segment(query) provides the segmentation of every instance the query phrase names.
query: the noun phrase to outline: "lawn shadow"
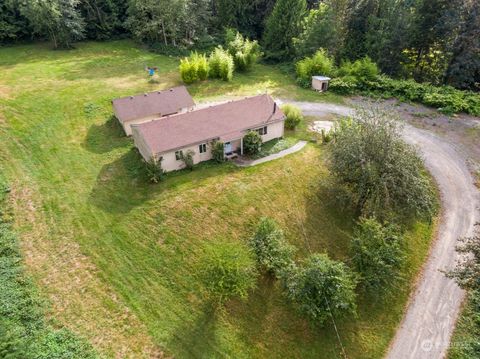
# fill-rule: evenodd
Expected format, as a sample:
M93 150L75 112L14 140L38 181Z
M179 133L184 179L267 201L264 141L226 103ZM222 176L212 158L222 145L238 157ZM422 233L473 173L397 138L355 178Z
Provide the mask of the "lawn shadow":
M88 130L85 140L81 145L90 152L98 154L106 153L118 148L122 148L127 146L132 142L125 134L121 126L115 116L112 115L103 123L99 125L93 124Z
M97 177L96 183L91 192L89 198L89 202L95 206L105 211L112 213L129 213L133 208L137 207L154 198L159 194L165 191L173 190L179 187L186 188L198 187L202 186L202 182L208 178L240 170L232 164L217 164L212 161L203 162L195 166L193 171L187 170L174 171L167 174L162 182L154 184L150 182L147 174L145 162L137 149L132 147L129 151L113 162L103 166Z
M218 345L216 345L216 328L219 315L218 311L212 303L207 301L201 309L197 317L192 321L184 321L182 325L175 331L167 347L174 349L178 357L191 358L204 358L225 357L225 353L218 352Z

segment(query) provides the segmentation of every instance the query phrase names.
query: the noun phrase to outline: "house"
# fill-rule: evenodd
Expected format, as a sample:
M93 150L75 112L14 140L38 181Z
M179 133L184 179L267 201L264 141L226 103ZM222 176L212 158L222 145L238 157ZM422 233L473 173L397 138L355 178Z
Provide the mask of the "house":
M320 92L323 92L327 90L329 85L329 80L330 82L331 78L323 76L313 76L312 79L312 88Z
M131 125L145 122L165 116L188 111L194 109L195 103L184 85L174 88L142 94L140 95L114 99L112 103L115 115L124 129L125 133L129 136L131 135Z
M224 151L226 156L236 152L243 154L243 137L250 130L258 131L264 142L277 138L283 137L285 116L281 110L269 95L260 95L180 114L164 117L153 121L132 125L132 133L136 146L145 160L149 161L153 158L161 161L162 167L166 172L181 169L185 166L182 160L183 154L190 150L194 152L194 164L212 159L211 145L216 141L222 141L224 145Z

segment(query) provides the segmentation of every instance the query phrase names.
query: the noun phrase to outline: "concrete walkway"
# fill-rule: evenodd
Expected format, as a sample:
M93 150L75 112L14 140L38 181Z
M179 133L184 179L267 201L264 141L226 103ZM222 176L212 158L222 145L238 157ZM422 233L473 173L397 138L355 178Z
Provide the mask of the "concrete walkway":
M307 142L305 141L300 141L289 148L274 154L272 154L262 158L254 160L245 160L239 159L234 161L235 164L241 167L249 167L274 160L280 158L284 157L290 154L295 153L301 150L306 146Z

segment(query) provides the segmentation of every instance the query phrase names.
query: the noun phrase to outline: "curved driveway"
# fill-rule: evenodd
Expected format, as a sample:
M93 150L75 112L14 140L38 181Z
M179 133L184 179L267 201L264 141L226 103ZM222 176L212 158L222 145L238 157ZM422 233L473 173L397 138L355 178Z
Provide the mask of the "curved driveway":
M451 280L445 277L441 270L452 268L455 264L457 256L455 249L458 238L472 234L480 201L479 194L474 184L474 180L467 166L465 157L448 141L430 132L407 125L404 131L405 139L419 148L423 155L426 166L438 184L442 199L442 215L437 238L433 245L428 259L423 268L414 292L411 297L406 313L387 354L387 359L439 359L444 358L449 347L451 337L464 295L463 291ZM318 103L294 102L308 115L325 115L331 113L341 115L349 115L353 109L345 106Z

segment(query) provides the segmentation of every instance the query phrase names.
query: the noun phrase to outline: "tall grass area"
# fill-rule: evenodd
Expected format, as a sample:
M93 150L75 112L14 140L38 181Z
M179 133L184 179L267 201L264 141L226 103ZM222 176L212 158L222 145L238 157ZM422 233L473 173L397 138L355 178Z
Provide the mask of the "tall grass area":
M339 211L328 189L330 177L325 165L325 148L311 144L296 154L256 167L240 169L228 163L220 165L205 163L193 171L168 175L166 181L154 186L147 182L140 157L115 121L110 120L112 98L164 88L180 83L177 59L148 53L128 41L83 44L73 51L52 51L41 45L22 46L0 49L0 159L13 189L12 204L15 223L29 270L52 305L52 315L60 323L90 340L98 351L108 357L128 356L137 357L161 351L179 358L339 358L340 345L331 322L321 329L313 328L295 312L276 283L266 277L261 279L246 301L230 301L223 310L212 311L209 302L203 297L204 288L196 273L206 245L229 240L245 246L260 216L271 216L285 229L288 241L299 248L298 260L309 254L304 235L308 237L311 251L328 253L333 259L346 260L349 256L349 243L353 225L352 213ZM401 319L413 281L428 252L434 225L418 222L412 224L407 234L408 261L402 271L404 281L383 298L368 297L360 293L358 318L337 322L342 345L350 358L378 358L382 357ZM238 74L229 84L219 80L197 83L188 88L196 100L218 96L253 95L266 89L274 95L300 99L321 99L315 92L298 88L294 78L275 67L256 65L249 74ZM149 83L144 65L159 67L159 83Z
M33 358L39 359L46 358L76 358L93 359L97 357L90 344L84 340L78 338L70 331L64 328L55 328L46 318L46 305L39 295L34 284L24 271L24 263L19 249L18 240L11 227L11 219L7 203L7 197L9 190L0 168L0 358L22 358L26 359Z

